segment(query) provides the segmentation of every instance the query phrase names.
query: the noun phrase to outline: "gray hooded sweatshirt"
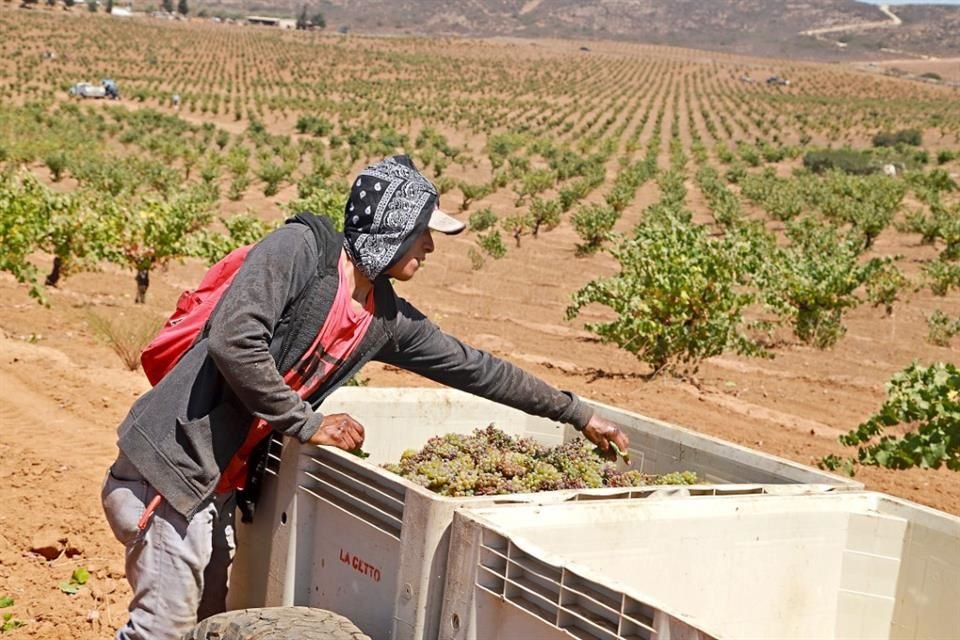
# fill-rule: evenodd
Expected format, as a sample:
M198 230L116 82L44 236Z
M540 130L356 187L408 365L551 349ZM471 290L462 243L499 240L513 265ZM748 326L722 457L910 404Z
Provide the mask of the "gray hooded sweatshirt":
M438 382L521 410L583 429L593 412L572 393L560 391L511 364L472 347L443 332L412 305L396 295L386 276L374 281L375 315L367 332L357 349L322 385L314 395L304 400L284 382L282 374L298 361L317 334L333 302L338 284L337 264L344 238L323 218L303 214L264 238L249 254L210 319L208 330L156 386L138 398L119 427L119 448L171 506L188 519L213 495L221 473L244 441L253 416L266 420L275 431L305 443L317 431L323 418L320 410L323 400L373 358Z

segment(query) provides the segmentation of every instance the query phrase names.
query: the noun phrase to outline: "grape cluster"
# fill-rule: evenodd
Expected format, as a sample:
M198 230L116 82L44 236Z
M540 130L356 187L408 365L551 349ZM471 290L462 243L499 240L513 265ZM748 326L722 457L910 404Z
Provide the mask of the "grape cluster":
M399 463L382 465L385 469L408 479L441 495L454 496L497 495L571 489L642 486L660 484L696 484L699 480L694 472L677 472L656 476L633 470L618 472L616 465L603 459L591 443L579 438L555 447L546 447L532 438L515 438L490 424L487 428L478 428L470 435L452 433L431 438L421 450L404 450Z

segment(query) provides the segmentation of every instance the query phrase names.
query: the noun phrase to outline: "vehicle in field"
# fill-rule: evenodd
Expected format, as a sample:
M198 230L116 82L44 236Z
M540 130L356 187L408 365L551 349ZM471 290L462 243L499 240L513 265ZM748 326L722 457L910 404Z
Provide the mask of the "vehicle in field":
M85 82L76 83L70 87L69 94L74 97L81 98L92 98L96 99L105 98L116 100L120 99L119 90L117 84L113 79L103 79L99 85Z
M69 90L69 94L73 97L82 98L103 98L107 96L104 87L84 82L83 82L72 85Z

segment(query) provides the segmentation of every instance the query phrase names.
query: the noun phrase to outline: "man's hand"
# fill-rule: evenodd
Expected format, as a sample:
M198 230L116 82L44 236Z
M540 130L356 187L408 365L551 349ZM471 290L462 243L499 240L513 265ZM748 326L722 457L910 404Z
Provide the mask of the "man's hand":
M339 413L326 415L323 420L320 427L309 440L309 444L333 446L348 451L360 448L364 441L365 436L364 427L348 414Z
M611 444L615 444L622 453L627 454L629 446L629 440L619 425L595 413L582 432L587 439L599 447L604 458L613 461L617 459L617 454Z

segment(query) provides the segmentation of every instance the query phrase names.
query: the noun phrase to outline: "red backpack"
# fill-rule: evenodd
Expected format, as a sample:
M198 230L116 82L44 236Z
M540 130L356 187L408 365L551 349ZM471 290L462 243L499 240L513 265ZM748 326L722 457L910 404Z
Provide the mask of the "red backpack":
M201 335L209 318L255 244L251 244L235 249L209 269L196 289L184 291L179 297L176 308L157 335L143 350L140 357L142 367L152 386L156 386L160 381L179 361ZM335 229L327 216L318 216L309 212L302 212L286 220L286 224L295 223L303 224L312 230L320 254L324 256L326 270L336 269L340 253L336 251L323 251L325 234L336 234ZM308 287L304 287L296 297L300 302Z
M196 289L184 291L180 296L175 309L155 338L142 351L140 357L141 365L151 385L155 386L178 362L194 343L203 330L208 319L254 245L250 244L235 249L208 270Z

